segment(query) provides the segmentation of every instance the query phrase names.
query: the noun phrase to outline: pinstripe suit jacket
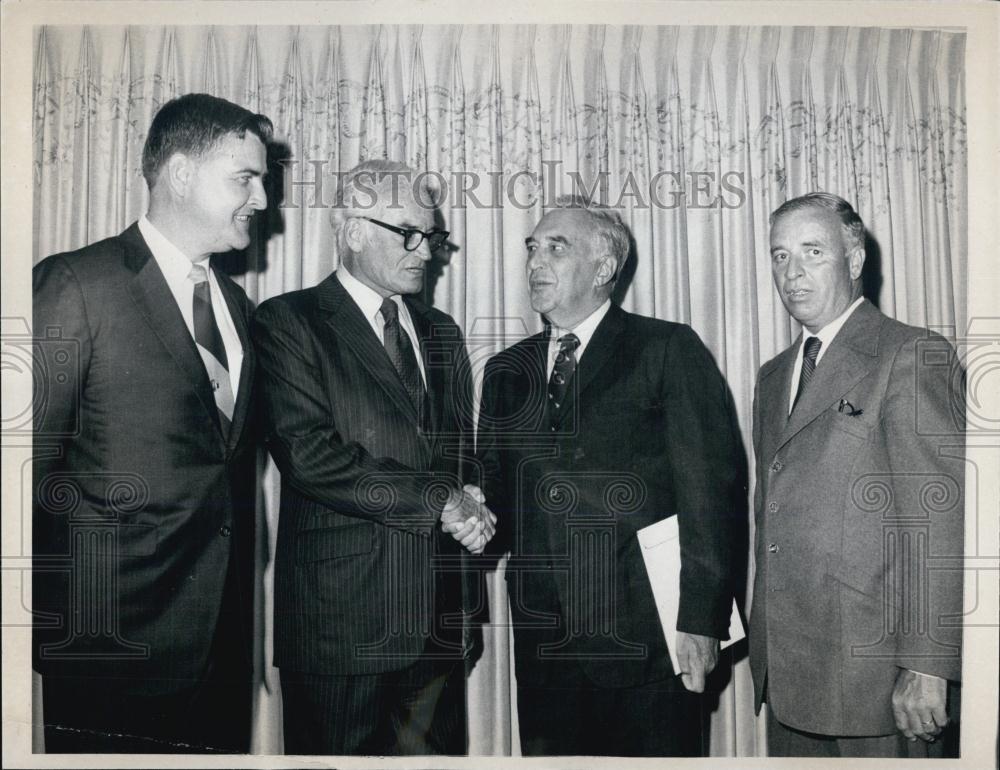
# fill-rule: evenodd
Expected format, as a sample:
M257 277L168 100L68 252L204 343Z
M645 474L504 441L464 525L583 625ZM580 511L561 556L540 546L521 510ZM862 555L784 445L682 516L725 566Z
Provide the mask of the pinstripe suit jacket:
M283 476L275 572L275 665L297 671L331 674L369 674L401 669L423 655L462 657L462 548L439 529L438 520L448 489L461 486L471 407L467 357L461 332L449 316L406 298L420 342L430 401L429 429L425 432L387 353L354 301L334 273L316 287L275 297L259 306L251 330L259 354L259 389L269 449Z
M842 736L888 735L896 731L890 697L900 667L956 680L960 678L964 462L964 409L962 371L948 342L938 335L889 319L866 300L853 312L831 344L790 417L788 411L790 387L799 341L760 368L754 402L753 434L756 459L756 575L750 623L750 659L758 707L765 698L782 723L808 732Z

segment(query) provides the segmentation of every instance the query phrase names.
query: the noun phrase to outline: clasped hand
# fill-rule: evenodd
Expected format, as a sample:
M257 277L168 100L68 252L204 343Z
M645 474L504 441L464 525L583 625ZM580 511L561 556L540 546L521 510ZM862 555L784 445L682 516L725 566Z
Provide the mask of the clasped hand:
M492 538L495 532L496 517L485 504L485 498L478 486L466 484L462 491L452 491L441 513L441 525L444 532L451 534L453 538L461 543L470 553L477 554L482 553L486 545Z

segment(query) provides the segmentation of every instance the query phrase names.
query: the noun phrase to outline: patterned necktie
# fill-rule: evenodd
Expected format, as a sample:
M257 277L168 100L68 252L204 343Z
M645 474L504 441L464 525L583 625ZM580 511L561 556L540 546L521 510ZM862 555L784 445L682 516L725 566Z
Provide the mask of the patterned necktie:
M550 430L555 431L558 423L571 380L576 368L577 362L575 351L580 345L580 339L573 333L569 333L558 338L559 348L549 382L548 389L548 405Z
M391 298L384 298L381 308L384 323L384 346L423 424L425 391L417 363L415 351L408 334L402 329L398 319L398 307Z
M207 270L203 265L194 264L189 274L190 280L194 283L193 300L193 320L195 341L210 381L218 411L223 436L228 437L234 410L234 396L228 368L228 362L224 345L213 310Z
M794 408L812 377L814 373L817 359L822 343L818 337L810 337L805 340L804 352L800 377L796 394L792 409Z

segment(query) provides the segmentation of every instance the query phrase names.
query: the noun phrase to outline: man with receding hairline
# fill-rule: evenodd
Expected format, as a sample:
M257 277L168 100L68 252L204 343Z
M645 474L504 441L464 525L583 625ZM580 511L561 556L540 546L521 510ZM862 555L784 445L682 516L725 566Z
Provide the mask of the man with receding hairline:
M243 290L209 263L211 255L249 246L253 216L265 207L266 146L273 130L268 118L208 94L188 94L163 104L152 121L143 152L142 170L149 188L149 212L118 236L41 261L33 270L34 329L41 340L34 375L43 391L59 395L40 404L34 415L34 666L42 675L46 751L102 753L248 752L251 720L253 535L256 454L249 416L254 357L249 335L250 304Z
M532 308L544 316L546 329L492 358L486 366L477 442L487 504L496 512L503 537L497 541L512 554L505 570L513 620L519 732L523 755L700 756L706 749L699 699L728 631L735 586L739 581L746 530L746 462L729 391L708 350L688 326L630 314L610 302L612 291L630 252L630 235L615 211L578 198L563 198L545 215L527 240L526 270ZM676 514L680 527L681 574L676 649L682 670L673 671L636 531Z
M275 297L260 305L252 329L260 360L259 387L268 446L283 478L275 570L274 661L281 674L285 752L291 754L354 755L466 754L464 611L473 597L462 579L463 548L479 554L493 533L494 520L476 488L464 485L471 423L468 362L461 333L450 316L416 301L432 251L442 246L449 233L433 228L432 204L407 165L382 160L364 162L344 176L334 212L340 266L316 287Z
M786 202L771 215L771 265L775 286L787 311L804 329L794 344L760 369L755 393L753 431L756 460L756 576L750 622L750 657L758 711L766 700L770 756L889 757L928 756L949 722L948 683L961 677L962 578L960 569L929 568L933 561L958 561L963 551L964 401L962 372L951 346L939 335L889 319L862 296L861 274L865 259L864 224L848 202L830 193L811 193Z

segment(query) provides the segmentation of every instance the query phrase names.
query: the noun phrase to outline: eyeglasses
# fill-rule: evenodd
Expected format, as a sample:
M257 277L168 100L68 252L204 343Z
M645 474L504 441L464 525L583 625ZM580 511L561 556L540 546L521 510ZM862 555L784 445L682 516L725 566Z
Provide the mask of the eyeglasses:
M435 251L445 243L450 233L444 230L434 229L424 232L417 229L401 228L367 216L362 216L361 218L404 237L404 249L408 251L416 251L426 238L430 250Z

